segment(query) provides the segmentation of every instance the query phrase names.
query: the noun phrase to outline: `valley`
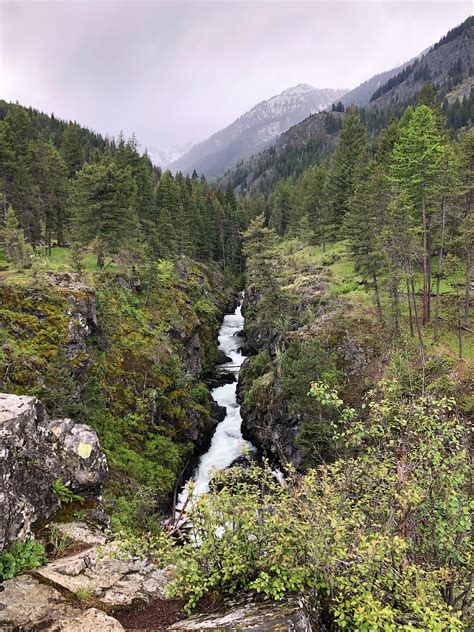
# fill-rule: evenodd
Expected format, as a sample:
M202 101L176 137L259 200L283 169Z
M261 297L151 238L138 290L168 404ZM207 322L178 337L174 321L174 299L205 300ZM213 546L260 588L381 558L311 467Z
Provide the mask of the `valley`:
M17 103L0 102L0 629L4 632L126 630L169 630L460 631L472 629L472 436L474 413L474 245L473 18L468 18L415 59L366 81L350 92L301 84L259 104L230 125L162 169L133 136L112 138Z

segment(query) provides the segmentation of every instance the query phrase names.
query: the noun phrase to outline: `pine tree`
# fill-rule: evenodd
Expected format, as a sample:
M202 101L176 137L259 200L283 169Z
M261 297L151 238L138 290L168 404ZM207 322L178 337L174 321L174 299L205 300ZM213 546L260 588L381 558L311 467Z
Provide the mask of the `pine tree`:
M290 225L291 220L293 216L293 208L291 195L292 181L288 179L288 180L278 182L270 198L270 208L271 210L269 223L270 227L274 228L278 234L282 236L286 234Z
M0 181L1 203L3 211L3 215L6 216L8 205L8 201L10 197L12 181L13 181L16 168L15 155L14 150L9 141L7 125L9 124L4 121L0 121Z
M380 234L383 226L383 214L380 205L379 192L381 188L383 176L378 170L375 161L370 159L367 151L360 156L356 167L355 178L352 195L349 199L347 212L344 219L344 232L348 239L349 251L354 262L355 270L363 275L364 280L370 282L374 291L376 307L380 321L383 322L383 316L380 297L379 278L382 271L384 258L381 246Z
M71 177L80 170L85 161L85 151L81 133L81 128L75 123L69 123L64 132L62 138L60 151L66 165L68 176Z
M121 168L111 158L106 157L100 163L90 164L85 164L74 180L70 202L74 218L76 233L81 243L88 244L95 242L97 246L97 260L99 267L103 267L105 257L117 254L124 246L137 240L139 231L138 218L136 211L136 185L133 180L129 167Z
M404 278L407 292L407 303L409 308L410 322L410 327L412 331L412 300L421 345L423 344L419 326L417 307L414 288L413 265L417 255L415 240L416 234L413 207L411 200L406 193L402 192L394 197L388 205L384 215L383 224L380 237L383 250L386 259L388 274L389 292L391 300L393 329L395 334L399 334L400 308L400 285Z
M176 250L176 222L179 212L179 198L172 173L168 171L163 174L159 183L156 196L158 213L158 231L161 249L164 254L174 253Z
M345 115L339 137L339 142L333 156L328 176L328 191L331 219L336 229L341 226L344 216L348 210L349 200L353 192L355 168L361 153L365 151L367 144L367 134L366 129L361 120L359 112L355 107L351 107Z
M324 252L326 248L329 216L328 218L328 206L326 193L327 169L323 166L315 166L308 169L309 185L303 202L303 206L305 213L308 217L314 240L316 244L321 244Z
M423 273L423 324L426 325L430 319L431 273L431 232L433 215L439 190L439 178L441 173L444 148L443 140L438 130L436 118L431 109L423 105L415 110L406 126L401 128L400 137L394 148L391 169L391 177L398 190L406 193L409 197L418 213L421 222L423 241L422 253Z
M23 231L19 226L17 217L11 206L8 206L3 226L0 230L1 239L5 253L5 257L6 261L22 267L26 267L31 264L32 250L31 246L26 242Z

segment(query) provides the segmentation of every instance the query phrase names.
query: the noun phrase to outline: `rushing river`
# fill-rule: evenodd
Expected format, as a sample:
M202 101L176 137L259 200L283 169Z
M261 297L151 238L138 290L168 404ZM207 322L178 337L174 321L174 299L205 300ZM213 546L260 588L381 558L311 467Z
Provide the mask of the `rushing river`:
M194 476L191 480L194 484L194 495L201 495L209 490L209 483L214 473L231 465L233 461L246 451L250 451L254 449L251 443L244 440L241 431L241 422L240 407L237 402L237 387L240 368L246 357L240 351L241 342L240 335L244 326L244 318L242 314L242 297L234 313L225 315L218 337L219 349L223 351L230 361L220 366L220 370L234 374L235 378L233 382L214 388L211 392L213 399L221 406L226 407L226 416L217 426L208 451L202 455ZM186 485L178 500L177 507L182 507L188 495L188 490Z

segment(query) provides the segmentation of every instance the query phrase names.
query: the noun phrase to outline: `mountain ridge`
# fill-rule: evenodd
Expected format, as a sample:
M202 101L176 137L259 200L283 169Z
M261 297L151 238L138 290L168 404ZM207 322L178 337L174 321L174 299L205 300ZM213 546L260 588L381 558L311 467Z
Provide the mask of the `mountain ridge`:
M190 173L194 170L209 177L216 177L240 160L267 147L284 131L314 112L324 110L344 94L345 90L328 88L314 88L308 84L298 84L257 104L230 124L196 145L183 156L169 165L171 170Z
M339 99L345 106L345 101L363 108L363 115L371 133L380 129L394 116L400 117L407 106L414 103L416 95L427 81L431 81L442 100L446 97L447 107L451 107L453 100L450 96L453 89L463 85L462 95L469 93L472 101L474 82L473 70L474 64L474 52L472 44L474 37L474 18L469 18L413 60L401 65L398 73L393 69L387 72L388 80L375 89L383 93L374 100L367 90L358 91L385 74L376 75ZM258 191L269 192L276 179L299 174L303 168L318 162L330 153L337 141L337 126L341 126L341 119L336 118L336 114L343 116L341 112L321 112L311 115L287 130L277 138L273 145L239 163L221 178L220 186L226 186L230 180L237 192L250 195ZM288 164L294 166L297 157L298 169L289 170ZM359 99L359 104L354 101L354 92Z

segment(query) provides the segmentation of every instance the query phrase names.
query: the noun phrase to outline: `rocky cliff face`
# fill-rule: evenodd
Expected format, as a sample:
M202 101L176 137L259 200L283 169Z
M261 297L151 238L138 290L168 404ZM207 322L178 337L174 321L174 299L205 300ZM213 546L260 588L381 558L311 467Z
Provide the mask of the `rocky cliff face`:
M241 370L238 395L243 419L242 429L243 435L266 454L271 460L301 468L332 458L330 413L320 408L315 400L308 396L311 383L320 380L328 382L339 391L348 404L355 405L369 387L376 371L381 340L373 323L363 316L352 314L352 305L344 296L338 294L338 281L333 279L331 265L337 265L337 260L323 255L312 256L312 247L292 244L289 256L283 250L268 253L272 271L272 288L268 291L268 280L261 274L256 274L251 260L249 266L248 284L243 309L246 319L246 350L249 355Z
M68 417L79 422L86 421L97 431L109 459L112 470L125 474L128 480L153 487L166 503L176 477L187 461L190 468L196 455L206 448L221 412L211 398L205 383L217 358L216 340L221 319L230 296L223 290L222 276L217 269L187 260L181 260L174 264L167 262L159 265L152 283L147 276L130 278L113 273L90 277L88 285L72 273L49 273L33 286L13 283L0 286L0 326L3 334L0 351L0 391L39 397L52 417Z
M84 497L93 497L99 494L107 476L107 464L96 433L87 425L74 423L68 419L51 420L41 402L33 397L0 394L0 505L2 509L0 516L0 550L16 539L23 539L31 536L34 526L49 519L59 507L60 500L54 489L55 482L59 481L73 492Z

